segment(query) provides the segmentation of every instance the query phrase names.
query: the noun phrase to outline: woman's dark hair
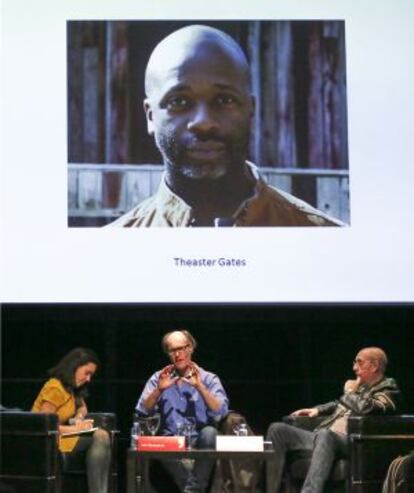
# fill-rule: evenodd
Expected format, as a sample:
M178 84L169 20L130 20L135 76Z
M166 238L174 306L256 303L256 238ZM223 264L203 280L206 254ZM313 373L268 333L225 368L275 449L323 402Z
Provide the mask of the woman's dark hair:
M91 349L79 347L74 349L68 353L59 361L57 365L48 371L49 376L60 380L64 387L69 391L74 393L76 398L82 399L87 396L86 386L87 384L77 388L75 385L75 373L78 368L89 363L93 363L98 367L100 366L100 362L96 353Z

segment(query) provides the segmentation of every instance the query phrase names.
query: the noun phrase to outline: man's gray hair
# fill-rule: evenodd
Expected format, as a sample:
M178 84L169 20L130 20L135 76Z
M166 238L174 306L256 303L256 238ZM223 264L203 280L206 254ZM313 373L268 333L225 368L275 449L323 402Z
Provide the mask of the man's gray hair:
M168 340L172 333L179 332L183 334L186 338L188 342L191 346L193 350L195 350L197 346L197 341L189 331L181 329L178 330L170 331L165 334L162 339L161 344L163 350L167 355L168 353Z

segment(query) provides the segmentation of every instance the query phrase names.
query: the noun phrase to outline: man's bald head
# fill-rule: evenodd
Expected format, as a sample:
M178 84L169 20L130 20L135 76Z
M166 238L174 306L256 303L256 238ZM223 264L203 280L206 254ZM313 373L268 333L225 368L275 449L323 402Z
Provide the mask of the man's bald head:
M384 374L387 366L388 360L386 353L382 349L378 347L367 347L360 350L359 354L370 360L374 362L378 365L378 369L381 374Z
M153 136L166 166L168 185L177 192L178 183L188 191L188 180L204 180L202 186L212 180L239 178L243 173L248 152L251 119L254 112L254 99L251 93L248 62L239 45L228 35L214 28L197 25L192 25L174 32L161 41L154 50L148 63L145 83L147 96L144 102L148 133Z
M153 51L148 62L145 75L145 89L147 97L150 97L152 92L168 70L176 70L184 69L187 63L202 62L207 59L211 62L223 62L232 66L246 85L246 89L250 87L250 75L248 62L242 49L234 39L222 31L214 28L202 25L190 25L171 33L158 44Z

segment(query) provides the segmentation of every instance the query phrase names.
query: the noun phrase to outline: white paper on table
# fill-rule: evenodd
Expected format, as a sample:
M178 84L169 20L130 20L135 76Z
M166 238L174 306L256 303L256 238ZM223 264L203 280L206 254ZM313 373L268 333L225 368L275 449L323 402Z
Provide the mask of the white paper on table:
M222 435L218 435L216 438L216 451L264 451L264 443L263 436L244 436Z

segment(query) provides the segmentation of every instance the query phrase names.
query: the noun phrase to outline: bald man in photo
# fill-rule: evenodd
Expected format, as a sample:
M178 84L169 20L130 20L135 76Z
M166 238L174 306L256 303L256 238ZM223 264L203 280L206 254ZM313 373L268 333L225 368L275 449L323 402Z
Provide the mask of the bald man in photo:
M252 118L255 110L255 102L251 92L249 64L241 48L228 34L214 28L200 25L190 25L174 32L161 41L151 54L145 73L146 98L144 103L148 132L154 139L163 161L165 169L158 191L153 195L114 222L109 226L128 227L259 226L339 226L343 224L289 194L266 184L260 176L255 165L247 161Z
M387 356L381 348L375 347L368 347L360 350L356 356L352 366L356 378L345 381L343 394L339 399L315 407L300 409L292 413L292 416L327 416L314 431L305 430L285 423L271 423L267 433L267 439L272 442L275 452L275 459L267 468L267 480L270 487L269 491L279 492L285 460L286 453L290 451L312 451L311 463L301 493L322 493L335 459L341 457L348 457L347 422L349 416L359 416L371 414L391 414L396 412L400 394L398 387L394 379L386 377Z

